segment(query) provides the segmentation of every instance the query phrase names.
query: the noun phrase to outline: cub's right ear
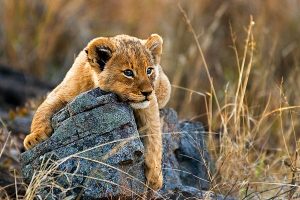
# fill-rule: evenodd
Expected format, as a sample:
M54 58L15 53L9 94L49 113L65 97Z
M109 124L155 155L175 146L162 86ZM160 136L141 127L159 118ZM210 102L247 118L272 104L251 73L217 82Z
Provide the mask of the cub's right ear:
M113 52L114 52L115 48L112 41L108 38L105 38L101 37L95 39L90 42L89 43L85 49L86 54L87 52L87 57L89 62L93 67L97 67L102 71L103 71L106 64L112 56Z
M145 41L145 45L150 51L154 59L155 64L159 64L162 52L163 39L157 34L152 34L147 40L143 40Z

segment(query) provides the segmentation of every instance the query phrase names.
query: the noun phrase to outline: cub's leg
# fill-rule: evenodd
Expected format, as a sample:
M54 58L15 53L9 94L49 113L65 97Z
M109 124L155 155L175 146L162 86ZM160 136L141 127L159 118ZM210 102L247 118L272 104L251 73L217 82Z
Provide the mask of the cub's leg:
M159 108L160 109L164 107L166 105L170 98L171 92L171 85L168 78L163 71L160 65L159 67L158 65L159 69L159 77L155 86L155 95L156 95Z
M72 78L78 76L75 74L81 74L76 72L72 72L70 76L66 76L63 82L58 86L49 94L44 102L40 105L35 114L31 126L31 134L27 135L24 141L24 145L27 150L33 147L37 144L45 140L51 136L52 132L51 119L54 113L55 113L63 107L69 102L76 96L82 92L92 89L94 87L92 82L86 80L92 80L89 78L85 77L81 79Z
M86 54L83 50L75 60L75 62L66 75L63 81L48 95L46 99L39 107L34 115L31 127L31 133L25 138L24 143L25 148L29 149L33 147L37 144L43 141L51 136L52 131L51 122L51 118L55 112L59 110L80 93L94 88L94 83L92 80L91 70L89 65L85 65L86 61Z
M51 136L52 130L51 123L51 119L52 115L66 104L66 101L62 98L64 97L59 95L60 86L59 85L56 89L49 94L44 102L40 105L35 114L31 125L31 134L27 135L24 141L24 146L27 150L33 147L37 144L45 140Z
M147 180L147 184L151 189L157 190L161 188L163 184L163 180L161 164L162 160L162 136L160 123L158 103L154 94L153 97L150 101L149 107L145 109L139 109L134 111L137 122L140 129L140 133L145 147L145 164L146 166L145 171L145 175Z

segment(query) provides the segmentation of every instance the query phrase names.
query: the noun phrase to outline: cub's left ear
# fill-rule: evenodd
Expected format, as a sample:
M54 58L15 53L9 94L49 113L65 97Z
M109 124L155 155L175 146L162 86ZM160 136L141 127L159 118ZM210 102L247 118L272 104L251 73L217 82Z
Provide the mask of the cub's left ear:
M89 43L85 49L86 55L87 53L87 58L91 66L92 66L99 68L102 72L104 69L106 64L110 59L111 58L113 53L115 50L114 42L109 38L101 37L97 38L96 38L89 42Z
M145 45L145 47L150 50L151 53L154 59L155 64L159 64L162 52L163 39L157 34L153 34L146 40Z

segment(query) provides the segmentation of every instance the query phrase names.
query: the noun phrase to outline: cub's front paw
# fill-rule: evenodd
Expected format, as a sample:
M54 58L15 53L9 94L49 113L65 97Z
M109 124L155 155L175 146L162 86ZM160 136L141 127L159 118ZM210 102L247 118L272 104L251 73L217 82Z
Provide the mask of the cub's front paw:
M150 169L152 170L146 170L146 172L147 186L148 186L152 189L156 191L157 190L161 189L163 185L163 178L162 171L160 170L155 169L157 170Z
M48 138L50 138L45 134L40 134L32 133L28 135L27 134L26 138L25 138L23 143L26 150L30 149L37 145L39 143L40 143Z

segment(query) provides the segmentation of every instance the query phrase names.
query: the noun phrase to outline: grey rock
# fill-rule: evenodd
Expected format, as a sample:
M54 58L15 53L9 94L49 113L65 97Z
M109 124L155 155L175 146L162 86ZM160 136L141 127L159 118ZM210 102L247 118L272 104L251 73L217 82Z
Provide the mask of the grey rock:
M115 94L105 92L98 89L94 89L78 96L64 108L54 115L52 122L54 133L49 139L21 155L22 172L26 182L30 183L33 177L37 178L37 174L44 175L37 179L42 181L37 192L42 199L115 199L121 198L128 199L143 197L148 189L144 186L145 181L144 172L144 147L139 137L132 110L126 103L121 102ZM183 199L188 196L197 199L202 198L207 194L203 191L209 189L210 185L208 174L211 162L205 144L204 128L200 123L184 121L179 123L175 110L169 109L164 109L160 111L160 116L164 119L163 130L163 143L164 147L163 158L163 164L164 186L159 192L151 194L151 198Z
M202 191L209 189L210 183L208 173L210 169L210 159L205 142L204 131L203 127L200 123L196 122L185 121L179 122L176 113L173 109L164 109L160 111L160 116L164 119L163 130L163 144L164 148L163 163L164 187L158 193L168 199L183 199L192 197L195 199L204 198L206 193Z
M144 148L138 136L137 128L134 119L133 113L128 105L119 101L116 95L112 94L108 94L98 89L96 89L80 95L54 116L52 122L54 133L49 139L21 155L22 172L26 182L29 183L34 175L35 179L39 179L36 174L37 170L42 171L39 174L46 178L40 186L37 194L43 199L74 199L79 197L82 199L93 199L113 197L117 198L122 197L130 198L139 194L143 194L145 189L143 183L145 182L144 173L143 158Z
M182 181L183 185L191 186L200 189L209 189L210 185L210 181L209 178L208 173L211 169L210 163L210 159L205 142L204 135L205 131L201 123L186 121L184 121L179 124L181 133L181 137L179 145L179 148L175 150L175 154L177 159L179 163L179 168L186 173L180 173L180 177Z

